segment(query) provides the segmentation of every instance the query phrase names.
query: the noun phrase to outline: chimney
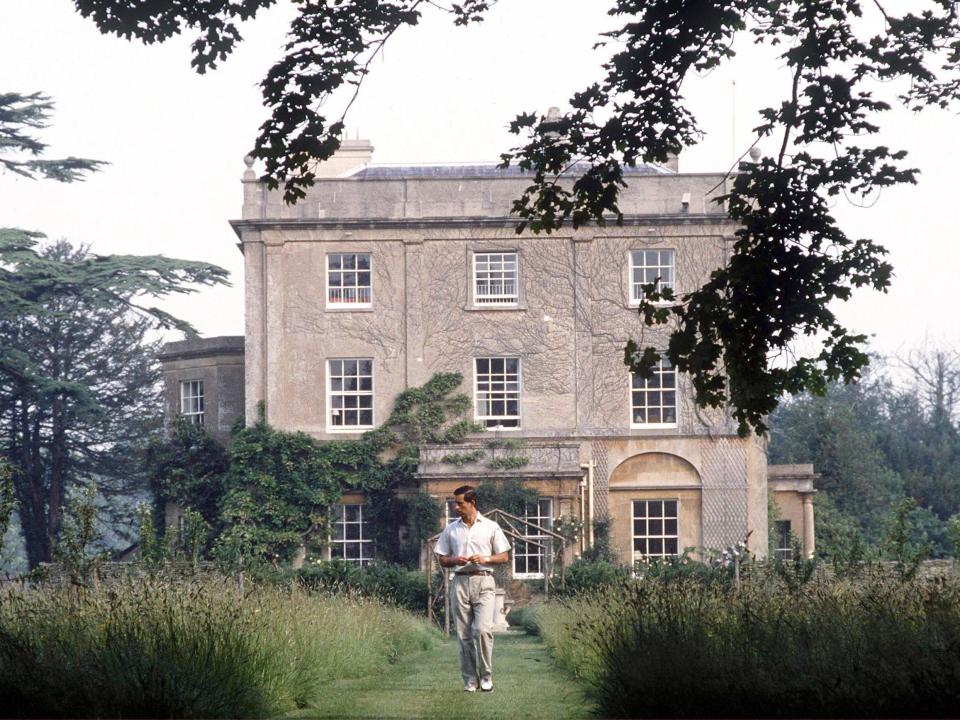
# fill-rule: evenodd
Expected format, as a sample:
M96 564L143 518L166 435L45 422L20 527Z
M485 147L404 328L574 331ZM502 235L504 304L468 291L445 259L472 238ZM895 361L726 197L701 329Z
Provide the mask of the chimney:
M667 154L667 159L663 166L669 170L675 173L679 173L679 161L678 154L672 152Z
M314 171L317 178L328 178L344 176L369 164L372 160L374 148L368 139L345 139L341 140L341 145L331 158L316 165Z

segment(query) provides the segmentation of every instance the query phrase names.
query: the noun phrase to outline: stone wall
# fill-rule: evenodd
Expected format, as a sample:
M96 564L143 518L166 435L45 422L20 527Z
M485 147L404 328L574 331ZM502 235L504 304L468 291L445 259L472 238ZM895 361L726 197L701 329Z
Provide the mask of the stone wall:
M162 365L164 388L164 411L167 422L180 411L180 383L185 381L200 380L204 382L205 427L215 438L224 443L229 439L230 429L236 421L244 416L244 336L221 336L209 338L198 338L177 342L167 343L159 357Z

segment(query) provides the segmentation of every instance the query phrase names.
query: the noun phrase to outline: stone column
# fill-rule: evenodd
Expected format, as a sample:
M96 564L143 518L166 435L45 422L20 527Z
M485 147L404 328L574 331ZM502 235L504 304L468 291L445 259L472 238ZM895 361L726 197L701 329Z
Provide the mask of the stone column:
M813 494L805 494L803 497L803 552L805 557L813 557L815 550L814 515L813 498Z

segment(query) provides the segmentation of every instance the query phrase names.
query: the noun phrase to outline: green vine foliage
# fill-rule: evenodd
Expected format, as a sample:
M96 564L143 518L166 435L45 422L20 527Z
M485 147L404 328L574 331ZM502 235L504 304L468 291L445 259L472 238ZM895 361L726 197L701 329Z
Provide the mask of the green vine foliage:
M252 427L244 429L232 439L229 449L229 468L224 479L225 492L218 517L224 529L215 543L214 554L219 560L240 566L250 563L289 561L309 531L322 524L328 510L340 497L339 466L333 472L338 453L322 452L320 444L302 432L286 432L272 428L261 418Z
M529 459L524 456L505 456L501 457L493 458L487 465L489 469L497 470L498 469L517 469L525 466L529 463Z
M342 489L365 492L379 553L384 559L410 566L418 565L421 543L438 530L442 507L426 494L402 495L397 490L414 486L421 443L455 444L481 428L464 417L471 406L468 396L454 393L464 380L459 373L435 374L424 386L403 391L395 400L394 409L383 426L354 440L320 442L303 433L278 430L266 424L264 408L253 427L236 427L229 449L224 449L201 427L177 418L169 438L151 443L146 454L147 473L159 505L169 501L200 515L195 524L204 527L217 559L235 566L289 561L298 548L314 535L325 541L329 528L330 508L340 500ZM156 536L163 535L162 513L155 513ZM197 538L190 539L190 555L197 555Z
M524 444L523 440L519 438L495 438L487 441L487 446L492 450L501 449L514 450L522 448Z
M423 542L438 532L442 507L436 499L423 492L407 496L388 491L371 493L365 509L370 520L378 554L383 560L411 568L419 567L420 552Z
M205 521L212 525L216 524L224 491L224 478L229 466L229 462L226 449L211 436L202 426L191 423L179 415L174 418L169 436L152 440L146 449L144 461L148 481L156 502L154 517L157 533L164 534L162 506L167 502L173 502L183 508L190 508L200 513Z
M537 490L524 486L519 479L508 479L506 480L488 480L481 483L476 489L478 497L478 506L481 512L487 512L496 508L520 517L525 515L528 507L536 506L539 496Z
M477 450L467 452L455 452L447 453L441 458L441 462L445 464L451 464L459 467L476 462L484 457L483 451Z

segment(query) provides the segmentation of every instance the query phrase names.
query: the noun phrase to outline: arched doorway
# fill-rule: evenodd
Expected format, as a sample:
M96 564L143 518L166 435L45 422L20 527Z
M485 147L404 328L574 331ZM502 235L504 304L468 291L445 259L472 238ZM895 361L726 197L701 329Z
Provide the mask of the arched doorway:
M677 455L661 452L645 452L626 459L612 471L609 481L609 511L611 523L611 546L618 553L620 561L631 564L645 557L666 557L682 554L686 548L702 548L702 483L700 475L690 462Z

